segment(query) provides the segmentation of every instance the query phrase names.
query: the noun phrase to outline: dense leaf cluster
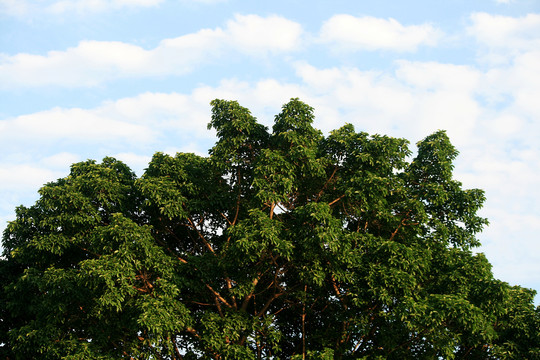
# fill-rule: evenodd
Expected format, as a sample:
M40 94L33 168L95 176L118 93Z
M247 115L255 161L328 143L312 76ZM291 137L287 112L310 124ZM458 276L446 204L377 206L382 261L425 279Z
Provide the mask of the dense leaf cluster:
M324 136L312 126L314 109L294 98L277 115L271 132L235 101L214 100L210 127L217 131L218 140L207 158L182 152L173 157L157 152L140 179L124 164L111 158L74 164L68 177L43 186L35 206L18 208L16 220L10 223L3 238L0 346L1 358L18 359L379 359L540 359L540 314L533 304L533 291L495 280L485 257L471 250L478 245L476 235L488 221L476 215L485 198L481 190L466 190L451 176L457 151L442 130L418 143L417 155L413 157L406 140L357 132L349 124Z

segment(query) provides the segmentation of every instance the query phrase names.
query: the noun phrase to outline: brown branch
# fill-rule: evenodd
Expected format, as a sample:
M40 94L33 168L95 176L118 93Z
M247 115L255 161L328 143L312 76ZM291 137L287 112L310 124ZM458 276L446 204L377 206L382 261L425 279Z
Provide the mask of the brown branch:
M228 303L226 299L225 299L216 291L208 284L206 284L206 287L212 292L216 299L218 299L229 308L233 308L233 306L232 306Z
M390 239L388 240L392 241L399 230L404 226L406 221L408 217L411 212L411 210L409 210L402 219L400 223L396 229L391 235Z
M148 294L152 292L147 289L143 288L139 288L135 286L132 286L134 289L141 293L148 293Z
M194 301L189 301L193 304L203 306L212 306L215 304L205 303Z
M246 311L248 305L255 292L255 288L263 274L264 273L258 273L256 278L253 279L252 283L253 289L249 295L244 299L241 309L242 311Z
M342 195L328 204L330 206L331 206L345 197L345 194Z
M283 311L288 309L294 305L291 302L289 305L285 306L278 310L273 313L273 315L276 315Z
M366 343L365 339L368 339L374 334L377 329L377 327L373 326L373 322L375 318L375 316L374 312L379 308L379 304L375 304L375 305L368 309L371 313L370 320L372 326L370 332L367 334L362 335L356 344L353 350L353 354L354 353L358 350L360 346Z
M276 204L277 203L273 202L270 207L270 219L274 218L273 217L274 211Z
M178 256L173 250L169 248L165 242L160 239L156 238L155 237L156 242L160 243L158 244L165 248L175 257L180 261L185 264L187 264L187 261L184 259ZM180 240L173 231L166 227L164 228L179 241L181 241Z
M200 339L200 336L195 329L191 328L192 327L187 327L186 330L187 332Z
M346 311L348 308L348 307L344 302L342 299L343 297L343 295L339 289L336 282L334 275L332 273L331 277L332 285L337 296L340 299L343 306Z
M174 336L171 338L169 337L174 347L175 355L179 360L182 360L183 358L183 357L180 352L178 348L178 346Z
M122 350L123 355L127 357L129 357L130 360L136 360L124 350ZM112 341L113 346L119 349L121 349L121 347L114 341ZM138 339L141 341L145 340L139 336L138 336Z
M283 292L281 293L276 293L271 297L268 300L261 310L256 314L258 316L256 317L261 317L268 309L273 301L284 294Z
M232 287L232 283L230 278L228 277L230 276L226 276L226 278L227 288L230 294ZM231 297L234 308L237 309L238 307L237 305L235 296L231 294Z
M400 223L398 227L396 229L391 235L390 239L388 240L392 241L397 233L399 231L403 224L403 223L404 222Z
M334 169L333 173L331 175L327 180L321 189L317 196L317 197L316 201L318 201L322 195L324 191L327 187L331 180L332 180L336 173L339 168L337 165Z
M306 342L305 323L306 313L305 300L303 303L302 314L301 319L302 317L302 359L306 360L305 359L306 355ZM304 292L306 295L307 291L307 285L305 285L304 288Z
M230 226L232 226L233 225L231 221L229 220L227 216L220 211L219 210L220 215L227 221Z
M91 255L95 256L95 257L99 258L103 255L94 252L86 248L79 245L77 245L77 247Z
M203 242L206 247L214 254L215 254L215 252L211 245L210 245L206 239L202 234L198 228L194 223L191 217L188 217L188 221L190 222L191 226L197 233L199 237ZM199 223L200 225L200 222Z
M214 297L216 308L217 306L218 312L221 318L224 318L224 315L222 310L221 305L219 302L219 301L218 297Z
M433 330L431 329L425 328L415 336L396 346L392 349L388 351L388 355L389 354L395 351L400 348L401 348L415 340L417 340L424 336L427 333L429 333Z
M238 168L237 176L238 192L235 216L231 225L232 226L234 226L236 223L238 219L240 209L241 191L241 186L240 188L241 181L240 168Z

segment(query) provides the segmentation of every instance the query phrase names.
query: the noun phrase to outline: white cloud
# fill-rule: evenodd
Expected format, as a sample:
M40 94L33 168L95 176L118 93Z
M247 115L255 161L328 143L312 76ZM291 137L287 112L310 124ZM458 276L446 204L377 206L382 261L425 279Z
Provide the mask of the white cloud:
M397 63L395 75L349 68L318 69L308 64L297 64L297 72L306 85L306 91L313 93L318 100L320 107L328 114L332 113L332 109L340 109L331 122L335 127L346 120L367 131L383 133L417 140L439 129L447 129L455 144L462 144L469 141L480 111L479 106L474 98L474 90L479 80L479 74L471 68L443 64L401 61Z
M419 46L424 45L432 46L436 45L442 34L441 31L428 24L406 26L391 18L384 19L367 16L361 17L356 17L345 14L331 16L329 20L324 23L321 29L320 40L323 42L332 44L343 50L365 50L369 51L378 50L386 50L402 52L415 51Z
M0 0L0 14L30 19L42 16L49 16L72 15L85 16L114 11L129 9L157 7L168 0ZM229 1L227 0L178 0L184 3L205 4L209 5Z
M121 153L111 154L112 157L123 162L125 164L131 169L139 176L141 176L151 160L151 156L147 155L141 155L130 152L123 152Z
M144 68L149 59L149 53L139 47L119 42L82 41L77 47L70 48L65 51L51 51L44 56L21 53L13 56L4 55L0 57L0 78L3 88L23 86L38 86L52 84L71 87L88 86L95 86L107 79L128 75Z
M207 130L207 124L210 120L210 102L213 98L173 93L144 93L134 97L125 98L103 104L101 107L89 111L101 117L117 119L130 124L144 127L148 133L168 134L175 133L191 141L195 139L202 141L210 138L214 135Z
M46 167L27 164L19 164L15 165L9 164L2 164L0 167L0 184L2 184L2 192L7 190L14 191L30 188L37 188L48 182L55 180L62 176L62 172L54 171Z
M101 116L98 112L77 108L66 109L54 108L54 109L26 115L22 115L12 119L4 120L0 123L0 138L5 145L23 137L26 141L31 140L39 142L54 142L60 139L65 141L83 143L98 139L103 142L115 139L124 139L124 141L133 142L147 141L156 135L151 130L143 126L126 122L122 120Z
M164 144L174 143L185 149L188 144L198 144L190 147L191 151L206 153L214 138L214 131L207 131L207 125L210 120L210 102L215 94L201 90L189 95L173 93L144 93L137 96L106 102L93 109L71 108L56 108L0 121L0 140L4 152L9 153L12 160L17 163L29 163L37 160L23 155L30 148L36 149L43 158L40 164L50 168L57 168L79 160L72 155L84 151L88 157L96 159L116 153L124 154L131 153L140 156L149 156L155 151L163 150ZM135 163L140 168L140 160Z
M55 14L76 13L80 14L95 13L114 10L118 10L123 8L136 7L149 7L156 6L165 0L62 0L60 1L56 1L45 8L45 12Z
M213 133L206 130L210 115L209 100L216 98L237 100L267 125L272 125L273 117L290 97L298 97L315 108L316 119L315 126L325 131L341 126L345 122L353 123L357 130L403 137L414 143L437 129L447 129L451 139L461 153L456 164L456 178L464 182L466 187L478 187L487 190L488 201L484 212L492 222L481 238L485 245L479 250L484 251L495 266L497 276L514 283L528 281L527 272L537 268L539 248L535 239L519 235L518 230L526 233L540 222L540 211L537 204L540 194L536 185L540 180L540 148L537 143L540 124L531 120L535 110L534 94L538 94L540 82L532 72L538 70L537 53L529 52L518 56L512 65L484 71L468 66L427 62L400 61L395 63L395 73L365 71L352 67L319 68L304 62L294 63L298 81L288 83L272 79L249 82L232 79L224 80L217 86L200 86L189 94L167 93L144 93L137 96L107 102L94 109L55 109L0 122L2 141L43 141L38 135L51 140L42 147L45 154L64 137L104 147L103 141L115 141L119 145L107 153L122 160L140 174L154 151L187 151L205 154L213 141ZM68 148L48 154L35 166L32 159L17 165L0 166L0 184L5 180L8 189L36 187L45 181L66 175L55 172L64 164L79 160L71 155L73 151ZM511 99L503 103L479 100L508 94ZM515 246L524 248L522 252L511 251ZM86 122L78 127L77 121Z
M470 93L475 90L479 84L481 73L470 66L462 65L447 64L435 62L414 62L402 60L397 62L398 66L396 73L397 77L410 85L420 89L429 90L445 89L446 90L456 90L462 92Z
M44 166L48 168L59 169L67 169L72 164L80 161L79 155L73 153L65 152L61 152L44 158L40 161Z
M232 44L241 51L252 54L263 54L267 52L285 52L294 50L300 47L300 41L302 33L302 29L301 25L292 21L279 16L270 16L266 18L262 18L256 15L237 15L234 20L228 22L226 32Z
M502 118L507 120L511 118L519 118L519 122L528 123L526 122L536 123L540 112L540 103L538 100L540 96L540 51L529 51L514 56L510 64L501 64L488 70L482 80L480 90L492 107L498 112L490 117L497 119ZM507 127L510 131L517 126L516 121L506 121ZM504 121L498 121L501 126L497 127L503 132L504 127L500 127L506 122ZM528 132L527 136L534 136Z
M526 50L537 50L540 46L540 14L531 14L521 17L514 17L484 13L475 13L471 15L472 24L466 29L470 35L476 38L478 42L490 48L505 51L511 50L512 52Z
M236 15L234 20L229 21L224 29L204 29L192 34L164 40L154 49L146 50L138 46L121 42L101 41L82 41L75 47L62 51L51 51L44 55L22 53L10 56L5 54L0 55L0 88L6 89L52 85L70 87L79 87L94 86L104 82L123 77L141 77L161 75L179 75L187 73L194 67L206 62L216 61L224 54L238 52L251 55L262 55L292 51L298 48L303 31L299 24L278 16L262 17L255 15Z
M204 87L195 91L205 93L207 98L220 97L239 100L241 105L246 106L267 125L271 125L272 117L290 96L297 96L315 108L316 119L315 126L326 131L340 126L345 122L353 123L358 131L404 137L414 143L437 129L446 129L461 154L456 161L456 179L463 182L466 188L476 187L486 190L487 202L482 214L492 222L480 236L483 246L478 250L484 252L495 267L495 275L514 284L535 286L534 272L538 269L540 248L535 238L526 234L536 233L540 219L540 210L537 205L540 194L537 185L540 181L540 147L537 143L537 135L540 131L540 122L530 121L525 108L516 100L500 105L479 100L491 95L492 87L503 88L512 95L512 99L519 99L522 91L532 92L540 87L534 79L525 83L516 76L526 73L521 61L516 61L516 68L501 68L498 77L470 66L424 62L400 62L396 63L395 74L364 71L354 68L320 68L304 63L296 63L296 71L301 80L297 83L285 83L269 79L253 83L232 80L223 82L216 88ZM527 68L531 70L533 66L532 58ZM514 83L506 84L512 78Z
M497 275L516 284L538 269L540 249L535 237L527 236L538 232L540 195L540 148L538 144L540 103L540 51L538 46L537 15L514 18L475 13L469 33L480 41L479 54L491 56L494 51L506 61L469 66L419 61L396 61L391 72L367 71L354 67L318 67L304 61L292 63L298 78L287 82L271 78L250 82L235 78L224 79L216 86L201 85L188 94L170 93L147 93L107 102L93 109L54 109L0 121L0 141L12 164L0 165L0 188L11 194L21 190L67 174L69 162L79 161L76 155L81 143L92 149L91 158L107 155L116 156L140 173L155 150L167 152L186 151L204 154L213 143L213 132L205 130L211 115L209 101L215 98L238 100L266 125L272 125L274 116L291 97L298 97L315 108L316 126L326 132L348 122L354 124L357 130L408 138L413 144L437 129L446 129L460 152L456 165L456 178L467 186L486 189L488 201L484 213L492 222L481 238L485 245L481 249L495 265ZM249 15L235 17L222 28L206 29L180 37L163 40L156 48L147 50L131 44L108 42L81 42L77 47L40 56L25 54L3 57L0 61L0 84L7 83L6 88L16 86L19 79L27 86L58 84L68 86L97 84L118 77L181 74L206 61L221 61L222 56L239 52L253 56L292 51L298 48L303 35L301 26L280 17L261 17ZM328 21L324 40L345 49L383 49L412 50L421 45L436 43L438 31L428 25L411 28L390 20L373 19L372 29L381 29L372 39L359 41L349 34L368 28L369 20L353 17L348 32ZM16 150L22 153L22 147L36 146L42 158L34 159L15 153L16 144L23 144Z
M7 14L7 15L20 17L28 13L30 9L30 6L27 1L23 0L0 0L0 14Z
M150 7L154 7L164 2L166 0L2 0L0 3L0 12L8 15L22 18L27 17L50 16L70 14L86 15L109 11L121 10L127 8ZM200 3L205 1L196 1Z
M0 14L4 14L24 19L30 20L45 16L70 16L74 15L81 16L85 16L99 14L104 12L108 12L131 9L157 7L169 0L0 0ZM225 2L229 0L173 0L187 4L197 4L210 5Z
M0 164L0 211L1 219L5 219L5 213L21 203L28 205L35 200L38 189L44 184L67 175L71 164L88 158L99 160L105 156L117 157L140 175L155 151L172 151L171 144L176 144L176 150L206 154L208 149L213 143L213 132L205 129L210 119L210 100L209 96L154 93L144 93L135 97L106 102L93 109L69 108L58 108L24 115L9 119L0 120L0 142L5 155Z

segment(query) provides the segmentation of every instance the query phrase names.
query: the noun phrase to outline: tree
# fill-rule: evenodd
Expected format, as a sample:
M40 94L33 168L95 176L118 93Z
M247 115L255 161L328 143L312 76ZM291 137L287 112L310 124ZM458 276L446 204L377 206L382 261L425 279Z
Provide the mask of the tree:
M417 154L413 159L406 140L357 132L350 123L325 136L313 127L313 108L293 98L276 117L272 132L256 121L249 111L233 101L214 100L209 128L216 129L218 140L207 158L182 152L173 157L157 152L140 179L125 165L112 158L73 164L69 176L43 186L35 206L18 208L3 237L3 258L0 266L4 287L0 297L2 320L0 331L3 358L78 359L333 359L459 359L540 358L540 311L533 306L534 292L495 280L484 254L472 252L479 243L475 236L488 222L477 214L485 198L482 190L467 190L452 176L453 162L458 153L442 130L419 142Z

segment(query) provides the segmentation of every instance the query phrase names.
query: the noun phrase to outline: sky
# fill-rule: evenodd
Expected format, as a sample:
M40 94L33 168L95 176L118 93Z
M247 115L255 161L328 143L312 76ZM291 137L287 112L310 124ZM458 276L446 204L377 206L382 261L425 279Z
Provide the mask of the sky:
M213 99L238 100L241 105L250 109L260 122L271 127L273 118L290 98L297 97L315 108L315 126L325 133L351 122L357 130L409 139L413 151L416 143L437 130L444 129L460 153L455 163L455 177L464 187L485 189L487 200L481 212L491 223L478 237L483 245L476 251L486 253L496 278L540 291L540 0L450 0L438 3L431 0L324 1L305 0L244 1L238 0L0 0L0 231L14 218L14 210L18 205L32 206L42 185L68 175L71 163L112 156L123 161L140 176L155 152L194 152L204 156L215 141L215 134L207 129Z

